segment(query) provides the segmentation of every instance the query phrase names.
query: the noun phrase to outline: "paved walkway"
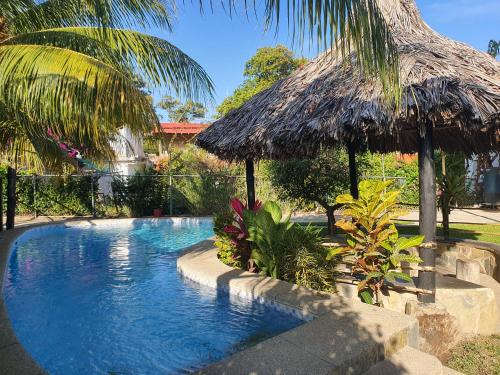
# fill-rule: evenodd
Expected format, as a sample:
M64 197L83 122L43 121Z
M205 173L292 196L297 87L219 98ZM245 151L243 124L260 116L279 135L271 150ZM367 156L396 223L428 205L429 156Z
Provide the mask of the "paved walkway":
M22 227L24 226L45 223L53 223L62 221L68 219L83 220L87 219L91 219L91 216L74 217L68 216L69 217L63 216L39 216L35 218L31 216L16 216L15 221L15 227ZM3 219L4 226L6 222L6 216Z
M450 222L455 223L486 224L500 224L500 210L486 209L456 209L451 211L450 218ZM321 222L326 222L326 214L307 213L305 214L299 214L293 215L292 220L296 221L316 223ZM418 222L419 216L418 210L411 210L408 214L401 217L398 219ZM441 222L442 215L438 210L438 222ZM336 216L338 220L337 213Z

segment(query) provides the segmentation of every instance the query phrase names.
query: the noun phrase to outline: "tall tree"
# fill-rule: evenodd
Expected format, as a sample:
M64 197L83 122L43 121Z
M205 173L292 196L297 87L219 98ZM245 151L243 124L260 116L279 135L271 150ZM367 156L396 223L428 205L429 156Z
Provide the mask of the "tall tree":
M291 51L281 44L274 47L266 47L258 49L255 55L250 58L245 64L244 73L245 80L238 88L217 107L217 116L222 117L230 111L239 107L256 94L268 88L278 80L289 75L296 69L305 63L307 60L303 58L296 58Z
M337 195L348 193L350 185L348 156L346 150L339 148L321 150L315 158L290 160L285 162L279 161L272 161L268 163L268 171L272 185L277 188L280 199L302 201L306 203L316 203L325 209L328 221L328 230L330 234L335 224L334 211L341 207L335 204L335 199ZM358 171L362 173L367 169L369 164L368 159L365 155L358 155L357 160Z

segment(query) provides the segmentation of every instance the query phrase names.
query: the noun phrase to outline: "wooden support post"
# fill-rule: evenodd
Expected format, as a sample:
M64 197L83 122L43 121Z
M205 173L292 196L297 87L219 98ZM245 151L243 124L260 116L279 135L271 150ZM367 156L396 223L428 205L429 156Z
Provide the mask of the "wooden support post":
M358 199L359 195L358 188L358 181L357 170L354 146L350 143L349 143L347 147L348 151L349 170L350 184L350 192L352 196L356 199Z
M436 242L435 244L437 215L436 202L436 193L434 156L433 141L433 126L431 122L426 122L424 131L419 131L418 137L419 147L418 151L419 177L419 228L420 234L424 236L424 241L419 249L419 254L423 261L423 266L431 267L435 267L435 260ZM419 294L418 299L422 302L430 303L435 302L435 290L436 284L435 277L435 273L431 271L419 271L418 288L434 291L434 294Z
M246 159L245 165L246 167L246 176L247 194L247 198L248 208L252 210L255 204L255 191L254 168L254 164L252 159Z
M7 173L7 212L6 225L6 229L13 229L15 224L16 197L16 170L8 166Z

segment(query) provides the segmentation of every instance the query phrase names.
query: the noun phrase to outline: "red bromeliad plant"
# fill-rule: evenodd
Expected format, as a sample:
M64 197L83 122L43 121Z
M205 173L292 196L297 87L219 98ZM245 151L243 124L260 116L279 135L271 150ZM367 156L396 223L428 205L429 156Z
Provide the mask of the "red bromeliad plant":
M237 198L233 198L231 201L231 206L234 212L234 220L233 224L227 225L224 227L224 231L231 239L238 251L242 266L250 271L252 271L254 267L251 263L251 250L249 241L247 239L249 234L243 218L243 212L248 209L247 205ZM256 201L251 211L256 213L261 209L262 205L261 201Z

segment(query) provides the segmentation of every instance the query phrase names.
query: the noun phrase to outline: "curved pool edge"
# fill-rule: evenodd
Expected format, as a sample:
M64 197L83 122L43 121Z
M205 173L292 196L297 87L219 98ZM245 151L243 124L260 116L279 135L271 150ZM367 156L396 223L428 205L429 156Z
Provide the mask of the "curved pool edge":
M284 310L297 313L310 321L298 327L271 338L198 371L198 374L273 374L277 373L316 374L362 374L372 366L407 346L418 348L418 321L413 317L389 310L368 305L336 295L320 292L283 281L232 268L220 262L212 240L205 240L184 250L177 260L177 269L185 277L195 282L216 288L225 292L271 305Z
M61 221L56 224L52 223L44 223L21 227L10 230L5 230L0 233L0 362L2 369L7 373L16 375L43 374L48 374L25 350L17 338L11 323L3 298L3 285L5 278L7 265L10 257L11 251L19 238L26 233L34 229L47 226L64 224L67 221ZM73 220L69 219L68 222Z
M6 275L6 271L11 252L20 239L25 238L29 238L29 232L33 234L48 227L58 227L91 226L100 224L111 225L117 222L124 223L138 221L189 220L209 220L211 217L166 217L162 218L125 218L103 219L92 219L70 218L55 222L32 224L0 232L0 373L5 373L11 375L48 375L48 372L39 365L24 348L17 338L9 317L3 298L3 287Z

